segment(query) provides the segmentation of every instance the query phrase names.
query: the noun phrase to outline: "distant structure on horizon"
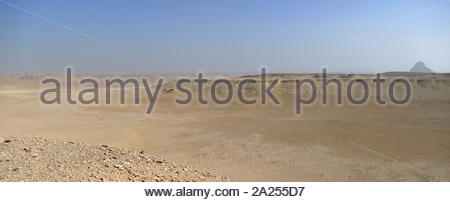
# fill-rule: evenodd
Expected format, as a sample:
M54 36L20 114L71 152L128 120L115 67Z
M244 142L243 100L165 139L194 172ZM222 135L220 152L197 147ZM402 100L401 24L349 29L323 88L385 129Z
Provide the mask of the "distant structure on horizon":
M418 62L414 65L414 66L410 71L410 72L421 73L433 73L435 72L430 69L431 68L426 67L425 63L420 61Z

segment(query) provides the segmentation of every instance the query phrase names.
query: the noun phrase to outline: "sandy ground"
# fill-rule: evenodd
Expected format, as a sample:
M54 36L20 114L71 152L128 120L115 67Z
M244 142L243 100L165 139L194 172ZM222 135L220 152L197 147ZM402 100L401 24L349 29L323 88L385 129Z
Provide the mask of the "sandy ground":
M354 106L347 103L336 106L333 85L329 88L330 95L329 105L314 104L304 107L302 115L296 115L294 108L294 83L291 79L302 78L317 78L317 75L272 75L283 80L274 90L281 100L283 104L253 105L247 106L235 103L226 106L193 104L182 106L174 104L176 98L184 98L183 94L170 90L174 88L174 83L165 83L163 91L158 98L158 103L151 115L145 115L146 103L137 107L133 104L91 105L87 106L63 104L59 105L44 105L39 102L39 95L42 89L40 76L0 76L0 137L13 136L19 137L34 136L99 145L105 144L115 147L144 152L172 161L180 162L193 168L210 172L220 176L227 176L233 181L450 181L450 74L414 74L390 73L384 75L389 77L400 76L411 80L414 89L412 102L403 106L375 105L370 94L370 102L362 106ZM354 77L372 79L374 75L333 75L345 81ZM247 86L246 96L258 97L259 89L255 86Z

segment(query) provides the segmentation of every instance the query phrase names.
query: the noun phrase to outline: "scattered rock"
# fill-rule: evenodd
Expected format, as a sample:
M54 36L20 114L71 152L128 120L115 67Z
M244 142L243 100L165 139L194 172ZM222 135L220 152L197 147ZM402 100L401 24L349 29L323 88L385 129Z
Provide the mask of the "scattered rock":
M123 169L123 166L119 164L115 164L114 167L119 169Z
M12 141L9 139L4 138L0 137L0 143L8 143Z
M0 147L0 152L2 160L0 164L0 181L113 181L136 181L145 182L152 181L161 182L184 181L223 181L224 178L211 175L206 172L200 172L180 164L158 159L142 152L138 152L115 148L104 145L98 146L53 140L37 137L8 137L0 139L0 142L10 142L8 147Z

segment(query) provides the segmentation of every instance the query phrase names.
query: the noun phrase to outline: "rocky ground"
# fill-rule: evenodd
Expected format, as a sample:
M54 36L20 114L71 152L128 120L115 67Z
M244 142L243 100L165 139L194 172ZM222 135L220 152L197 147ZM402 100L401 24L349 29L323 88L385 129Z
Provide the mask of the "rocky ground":
M97 146L74 142L59 141L38 137L0 137L0 181L140 181L161 182L184 181L223 181L228 179L224 177L217 177L209 173L199 171L187 167L180 164L168 162L164 160L156 158L142 152L138 152L121 149L113 148L106 145Z

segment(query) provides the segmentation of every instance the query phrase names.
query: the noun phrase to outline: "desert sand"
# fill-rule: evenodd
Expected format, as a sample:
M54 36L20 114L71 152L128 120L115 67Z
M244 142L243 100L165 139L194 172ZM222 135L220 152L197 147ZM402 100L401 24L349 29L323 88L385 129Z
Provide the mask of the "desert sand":
M334 85L329 87L329 105L320 105L321 97L316 98L318 103L304 106L302 115L294 114L294 78L311 78L320 79L320 74L272 74L269 79L283 78L274 91L281 101L280 105L272 104L243 105L236 102L226 105L192 103L184 106L175 104L175 98L184 98L182 94L174 90L176 76L164 75L165 81L152 114L145 114L146 106L144 98L141 105L125 104L71 105L64 103L57 105L43 105L38 98L44 87L39 83L49 75L0 75L0 137L28 138L43 137L47 141L74 142L78 144L101 145L135 151L143 151L147 154L185 165L191 168L212 173L217 176L226 176L232 181L450 181L450 74L392 73L382 74L388 78L401 77L410 80L413 88L413 96L410 103L400 106L390 104L376 105L371 93L368 104L357 106L346 103L337 106ZM32 181L88 181L89 177L73 178L56 175L46 178L28 178L24 175L15 175L17 180ZM7 148L1 148L0 165L0 180L10 180L5 177L13 172L4 162ZM108 177L104 170L101 178L111 181L130 181L127 175L112 174ZM353 75L342 74L331 76L344 81L353 78L372 79L375 75ZM246 89L246 97L258 97L259 91L257 86L248 85ZM59 149L45 157L48 161L41 161L44 167L58 157ZM78 75L76 79L87 77L102 79L114 76ZM137 180L153 180L155 175L141 176ZM24 163L17 172L32 169ZM243 77L238 76L226 76L235 82ZM80 165L81 158L70 160L75 165ZM158 77L152 75L139 75L150 79ZM177 177L182 181L199 179ZM93 163L101 156L88 158ZM212 182L214 178L203 178ZM219 95L224 90L219 88ZM23 152L17 149L13 152Z

